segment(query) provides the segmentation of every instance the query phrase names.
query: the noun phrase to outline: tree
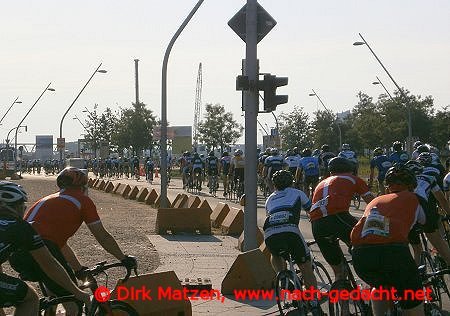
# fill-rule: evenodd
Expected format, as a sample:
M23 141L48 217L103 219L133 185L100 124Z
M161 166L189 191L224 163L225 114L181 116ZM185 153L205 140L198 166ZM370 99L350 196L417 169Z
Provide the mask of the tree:
M120 116L115 125L115 129L111 138L113 144L118 148L119 152L126 148L132 147L135 155L138 155L144 149L151 148L153 141L153 128L156 123L156 119L151 110L147 109L145 104L140 102L141 103L133 103L133 108L121 109Z
M315 118L311 124L312 132L312 137L314 145L314 148L320 148L324 144L329 144L331 151L337 151L339 147L339 129L337 124L342 124L337 122L337 116L333 112L324 110L319 110L314 112Z
M87 147L94 151L95 156L97 156L97 151L100 147L100 143L105 143L110 144L113 132L117 123L118 118L112 111L109 107L100 115L97 111L98 104L95 103L94 110L89 112L88 117L85 122L86 129L88 133L85 137L87 143Z
M201 121L198 128L200 141L206 144L208 148L213 149L220 148L221 152L223 152L225 147L235 143L242 135L244 129L242 125L233 120L233 116L231 112L225 112L224 106L219 104L206 104L206 112L204 116L204 120Z
M432 119L430 138L430 143L434 145L439 149L443 149L446 147L447 143L450 139L450 109L448 105L441 110L437 111L437 112Z
M301 148L311 147L313 143L311 133L312 135L311 125L309 122L309 115L303 112L303 108L294 107L294 110L290 113L282 113L280 116L280 131L279 131L282 141L282 148L285 149L296 147Z

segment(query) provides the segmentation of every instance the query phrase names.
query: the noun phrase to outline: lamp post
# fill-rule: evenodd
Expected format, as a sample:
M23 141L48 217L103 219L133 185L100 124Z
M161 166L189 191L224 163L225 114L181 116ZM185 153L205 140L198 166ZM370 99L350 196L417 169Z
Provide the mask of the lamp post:
M86 107L85 106L85 110L81 111L84 113L88 113L94 120L94 133L92 134L88 132L88 133L92 138L94 144L94 148L92 148L94 151L94 158L97 158L97 148L99 147L97 144L97 140L96 140L94 135L97 133L97 115L94 116L93 112L91 111ZM96 108L95 106L94 109Z
M411 141L412 135L412 128L411 111L411 107L408 101L407 97L404 92L400 87L386 68L381 61L367 42L361 34L362 33L358 33L361 38L363 42L358 41L353 43L354 46L357 46L366 45L378 62L387 74L391 80L395 85L403 98L406 104L408 113L408 146Z
M20 128L23 127L25 128L25 131L27 131L27 127L26 125L23 125L14 127L12 129L11 128L7 135L6 142L8 148L9 146L10 139L9 138L10 134L12 131Z
M6 112L0 120L0 126L2 122L5 117L9 112L15 103L16 104L21 104L22 102L23 101L18 101L18 98L20 97L16 97L16 98L13 102L9 107Z
M205 0L199 0L192 10L190 12L178 29L171 39L166 49L163 61L162 68L161 98L161 134L160 138L161 156L161 168L160 172L161 178L161 199L160 197L161 208L165 208L168 207L167 202L167 187L168 183L167 170L167 124L167 68L169 56L173 46L176 40L184 29L203 2Z
M62 133L63 135L62 127L64 119L81 94L94 76L97 72L101 73L105 73L108 71L104 70L101 70L100 68L102 64L101 62L99 65L92 74L80 91L68 108L62 117L60 123L60 139L64 138L63 137ZM64 147L60 146L59 150L60 154L60 164L62 165Z
M381 81L377 75L377 81L371 83L374 85L376 85L380 84L383 88L387 94L394 103L396 103L392 96Z
M314 93L310 93L309 96L312 97L317 97L317 98L324 108L325 110L331 114L333 114L325 105L321 99L316 92L315 92L313 88L312 91ZM338 121L336 121L336 124L338 128L339 134L339 148L343 147L342 146L342 135L340 125Z
M20 126L32 110L41 98L46 91L55 91L55 89L51 88L50 89L51 81L37 99L19 123L15 131L15 136L14 155L15 170L16 172L17 164L17 136L18 130Z

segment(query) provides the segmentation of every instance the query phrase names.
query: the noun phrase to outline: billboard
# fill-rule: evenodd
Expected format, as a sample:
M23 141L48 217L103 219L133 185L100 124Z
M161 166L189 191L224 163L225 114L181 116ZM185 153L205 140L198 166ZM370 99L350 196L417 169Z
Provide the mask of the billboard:
M179 156L185 151L192 151L192 126L171 126L167 128L167 140L171 140L172 146L172 155ZM160 140L161 133L160 126L156 126L153 130L153 140Z
M40 159L42 161L53 158L53 135L37 135L36 138L36 144L35 157L36 159Z

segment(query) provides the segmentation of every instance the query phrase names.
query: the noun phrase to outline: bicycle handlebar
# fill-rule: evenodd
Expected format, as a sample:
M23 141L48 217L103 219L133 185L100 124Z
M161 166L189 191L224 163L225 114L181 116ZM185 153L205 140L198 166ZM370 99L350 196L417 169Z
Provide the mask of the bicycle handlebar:
M138 275L137 271L137 267L131 268L126 266L121 262L117 262L109 264L107 264L107 261L101 261L103 262L96 263L93 267L88 269L87 271L91 273L94 277L95 276L103 272L112 268L119 267L125 267L127 271L127 272L123 280L123 283L127 281L131 275L132 271L133 271L136 276Z

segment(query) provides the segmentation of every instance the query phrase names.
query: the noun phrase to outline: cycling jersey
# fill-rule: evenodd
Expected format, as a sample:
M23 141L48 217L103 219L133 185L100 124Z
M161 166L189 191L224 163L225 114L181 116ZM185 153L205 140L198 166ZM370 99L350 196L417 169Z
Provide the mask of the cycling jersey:
M415 193L423 199L428 202L431 194L440 190L440 188L435 177L431 175L423 174L423 173L416 176L417 181L417 185L414 191Z
M206 159L206 167L208 171L208 173L213 173L217 174L217 171L219 166L219 162L217 157L213 156L208 156Z
M328 164L329 160L337 156L334 153L330 152L322 152L319 156L320 161L322 165L325 170L328 170Z
M264 164L265 166L269 171L268 177L269 175L270 179L275 172L283 169L284 161L284 160L281 156L277 155L275 156L270 156L265 159Z
M403 151L398 151L393 153L389 156L389 160L393 163L391 164L401 163L399 164L404 164L409 160L409 156L407 152Z
M378 171L378 180L383 181L385 177L387 171L392 165L392 163L386 155L378 155L380 156L375 156L371 159L370 164L370 168L373 169L376 167Z
M408 236L413 225L417 222L425 224L425 215L417 197L414 193L406 191L388 194L377 197L368 204L362 217L352 230L351 239L353 245L372 244L377 244L408 243Z
M55 243L61 248L65 245L68 239L73 236L84 221L88 225L98 223L100 219L93 201L80 190L74 189L67 189L45 197L39 200L29 209L24 218L27 222L31 223L36 230L45 240L49 240Z
M227 175L229 173L231 158L230 156L223 156L220 161L222 168L222 173L223 175Z
M299 163L300 157L299 157L295 155L290 155L292 156L286 156L284 159L285 164L287 165L289 169L293 168L297 168L299 165Z
M443 190L447 192L448 191L450 191L450 172L444 177L443 184Z
M364 196L371 194L365 181L360 178L349 173L348 173L331 176L321 181L317 186L314 192L312 202L313 204L311 208L310 214L311 222L327 216L344 212L348 212L352 198L355 193Z
M308 210L311 206L311 202L304 192L301 191L294 188L289 187L280 191L276 191L271 194L267 200L265 205L266 211L266 219L263 227L265 235L265 239L275 234L289 232L301 235L299 228L300 212L302 208Z
M357 158L357 156L355 152L351 150L344 150L340 152L339 151L338 157L342 157L347 159L353 162L354 163L358 163Z
M235 156L231 159L230 166L232 169L243 169L245 166L245 160L243 156ZM231 170L233 171L235 170Z
M197 169L203 169L204 163L200 157L193 157L192 162L191 160L192 165L192 169L194 170Z
M304 157L300 159L299 164L299 168L302 169L305 176L319 176L319 161L317 157Z

